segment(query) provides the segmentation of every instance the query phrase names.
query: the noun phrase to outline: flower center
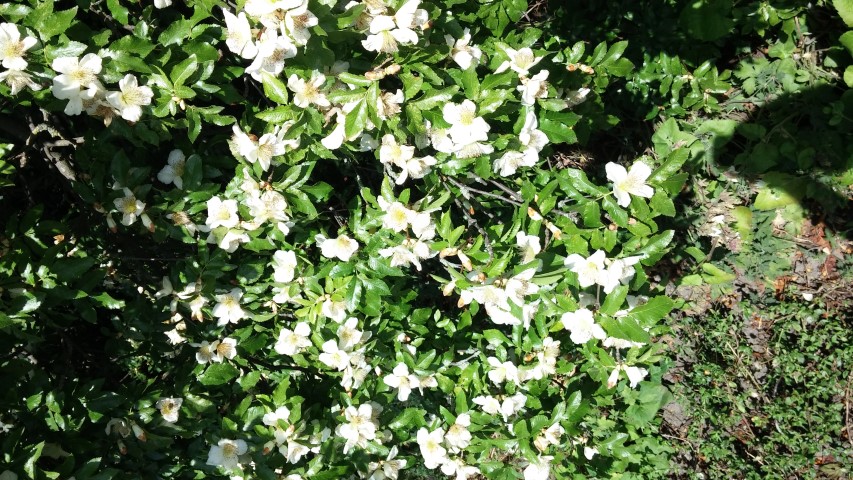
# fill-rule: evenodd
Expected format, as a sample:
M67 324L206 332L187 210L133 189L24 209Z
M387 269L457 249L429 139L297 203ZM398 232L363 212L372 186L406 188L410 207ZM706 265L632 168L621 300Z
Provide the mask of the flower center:
M24 48L23 42L18 41L16 42L10 42L5 44L2 52L4 58L10 58L21 57L25 51Z
M134 214L137 210L136 205L136 201L135 197L131 196L129 197L124 197L122 200L122 206L121 211L125 214Z
M237 452L237 447L235 444L227 443L222 447L223 456L228 457L232 457L236 456Z
M534 61L534 57L532 53L524 52L519 52L515 58L515 62L518 67L526 69L532 65Z
M95 77L94 73L89 70L80 67L74 69L68 74L71 79L83 88L87 86L95 81Z
M137 88L130 88L121 93L121 100L124 105L129 106L138 106L144 103L143 99L143 95L141 89Z

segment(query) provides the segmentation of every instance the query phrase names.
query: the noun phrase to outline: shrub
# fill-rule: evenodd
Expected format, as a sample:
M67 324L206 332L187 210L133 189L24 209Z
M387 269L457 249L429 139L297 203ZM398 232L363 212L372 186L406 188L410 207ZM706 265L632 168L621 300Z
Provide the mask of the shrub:
M4 172L9 191L2 262L3 341L3 453L10 473L35 478L311 478L435 476L531 479L573 475L644 474L667 467L652 419L670 394L660 384L661 347L653 342L673 304L647 276L674 236L657 222L675 213L672 199L685 183L683 150L587 172L547 160L556 147L581 141L619 121L603 109L602 94L635 66L622 56L627 42L587 44L520 23L528 5L518 0L485 3L304 0L226 2L156 0L153 5L112 0L68 7L59 1L2 4Z

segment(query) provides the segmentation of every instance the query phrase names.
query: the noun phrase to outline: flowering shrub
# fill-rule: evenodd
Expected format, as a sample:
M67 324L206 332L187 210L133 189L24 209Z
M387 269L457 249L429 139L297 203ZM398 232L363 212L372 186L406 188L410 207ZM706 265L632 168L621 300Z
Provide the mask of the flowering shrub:
M595 476L660 468L652 418L669 395L660 384L660 348L653 340L673 302L658 292L646 270L660 260L673 236L656 219L676 214L672 201L687 177L677 172L688 156L677 147L667 156L610 165L594 175L548 160L552 151L617 122L603 112L601 98L613 78L627 76L634 66L621 56L627 42L595 46L517 24L527 10L525 2L270 0L132 3L115 0L62 10L56 2L0 4L3 95L10 115L29 121L30 130L6 141L7 160L40 153L62 174L77 217L54 219L48 205L6 223L1 327L10 334L6 384L16 386L3 396L4 461L14 473L39 478L297 478L562 478L573 474ZM47 352L41 338L73 334L67 352Z

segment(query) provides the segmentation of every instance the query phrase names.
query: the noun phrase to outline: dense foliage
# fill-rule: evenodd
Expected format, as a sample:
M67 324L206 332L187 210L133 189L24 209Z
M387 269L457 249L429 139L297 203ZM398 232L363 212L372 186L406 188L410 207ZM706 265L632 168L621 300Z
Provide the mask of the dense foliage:
M632 2L590 12L572 2L422 0L245 0L29 2L0 4L0 191L4 226L0 248L0 377L8 387L0 396L3 478L437 478L645 478L667 475L672 446L660 437L658 411L673 398L664 384L666 316L676 305L689 310L732 293L748 277L751 293L760 290L763 237L751 233L766 218L803 219L805 198L843 209L852 176L850 132L850 33L843 33L847 5L771 5L765 2ZM764 174L763 183L732 186L687 175L723 170L731 164L741 174ZM751 108L769 112L772 126L736 118ZM810 43L812 22L833 34ZM809 124L815 135L794 137L788 129ZM728 252L738 255L734 274L720 259ZM722 62L727 50L735 51L737 65Z

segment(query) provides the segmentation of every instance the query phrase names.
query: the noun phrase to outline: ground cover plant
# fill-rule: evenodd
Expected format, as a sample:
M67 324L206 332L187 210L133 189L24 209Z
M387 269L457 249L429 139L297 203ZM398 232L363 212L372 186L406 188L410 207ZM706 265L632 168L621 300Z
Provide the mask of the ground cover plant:
M849 274L844 216L853 177L850 151L849 4L639 2L590 11L572 2L417 0L318 0L30 2L0 4L0 118L2 215L0 298L0 376L7 387L0 396L1 478L495 478L653 478L692 474L678 464L699 461L698 475L846 475L849 470L837 384L850 352L843 329ZM782 300L805 293L824 302L819 331L772 332L775 372L717 398L717 388L748 372L749 345L725 342L748 302L759 306L769 291ZM783 413L788 407L820 409L819 429L792 422ZM795 325L808 307L782 303L776 326ZM738 434L747 415L759 433L746 441ZM800 435L792 445L782 437L780 423ZM735 404L745 415L717 415Z

